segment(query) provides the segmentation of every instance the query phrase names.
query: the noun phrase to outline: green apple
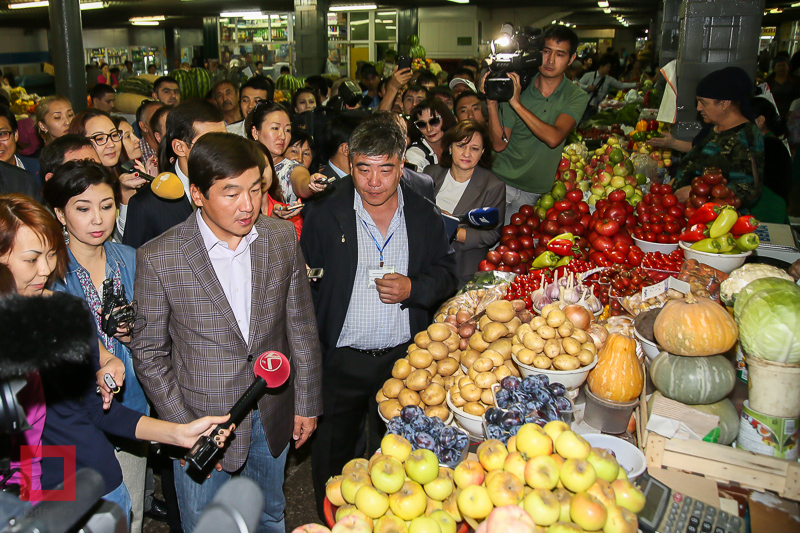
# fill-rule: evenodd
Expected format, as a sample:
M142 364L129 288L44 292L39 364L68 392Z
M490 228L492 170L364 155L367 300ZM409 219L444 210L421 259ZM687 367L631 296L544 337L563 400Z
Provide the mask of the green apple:
M634 187L629 184L627 184L623 186L621 190L625 192L626 198L627 199L631 198L634 194Z
M479 485L470 485L462 489L458 497L458 507L462 516L468 517L477 520L481 520L487 517L491 512L493 508L493 504L486 487Z
M555 444L555 449L557 453L566 459L574 458L579 459L584 459L588 457L591 451L591 445L584 438L570 430L561 432L558 436L558 439Z
M540 197L538 202L541 207L548 209L554 205L555 199L550 192L544 194Z
M486 439L477 447L477 456L480 463L486 471L498 470L503 468L503 465L508 452L505 446L500 440L494 439Z
M524 473L527 462L519 451L514 451L509 453L504 462L503 468L505 472L509 472L517 476L519 479L524 480L525 478Z
M346 504L341 492L341 488L342 476L341 475L330 478L326 484L326 495L329 501L336 507L340 507Z
M375 462L370 472L370 476L374 486L385 493L390 494L395 492L400 489L405 481L405 472L402 463L392 456L386 455Z
M578 189L582 191L583 192L585 192L589 190L591 184L589 180L583 179L578 183Z
M372 486L362 486L356 494L355 504L358 509L371 518L376 519L384 515L389 507L389 499L387 495Z
M524 480L531 487L535 489L543 489L552 490L557 486L560 475L559 467L555 460L549 455L541 455L528 460L526 464Z
M455 520L446 512L442 510L435 510L429 517L437 521L441 530L441 533L456 533L457 529L457 524Z
M569 491L564 488L556 488L553 492L560 504L560 514L559 521L564 522L570 522L570 508L573 495Z
M591 487L596 480L596 474L592 465L585 460L570 458L566 460L560 471L560 480L567 489L575 493L585 491Z
M566 521L559 521L549 526L546 533L583 533L582 528L576 524Z
M438 522L433 518L425 516L420 516L411 520L411 523L409 524L408 533L441 533L441 529Z
M433 480L425 484L423 487L429 498L439 501L443 501L449 497L455 489L451 471L450 473L448 468L440 467L439 475Z
M401 435L387 434L381 441L381 453L395 458L403 464L408 458L412 450L410 442Z
M600 201L600 197L599 195L591 194L587 200L587 204L591 206L594 206L599 199Z
M334 533L372 533L372 524L357 515L348 515L339 520L338 520L331 530Z
M607 507L607 518L606 523L603 528L603 533L637 533L638 529L638 523L637 516L627 509L614 505Z
M607 512L606 508L599 499L586 492L577 492L573 498L570 509L570 516L571 520L585 530L590 531L596 531L602 529L606 522L607 518Z
M457 487L463 489L468 486L473 485L479 485L483 483L486 474L480 463L476 461L467 459L458 464L454 472L454 481Z
M616 501L615 491L614 490L609 482L598 477L595 482L586 492L596 497L606 507L613 505L615 505Z
M544 425L543 429L551 438L555 443L558 437L562 432L570 430L570 426L561 420L552 420Z
M428 499L421 485L414 481L409 480L405 482L403 486L400 490L389 496L389 505L392 512L402 519L408 521L422 515L426 508Z
M407 475L414 481L422 485L426 484L436 478L439 473L439 463L435 453L430 450L424 449L418 449L411 453L405 463L405 470Z
M529 423L521 426L516 436L516 448L528 459L541 455L550 455L553 451L553 441L538 424Z
M560 516L561 505L557 498L551 491L542 489L533 489L525 498L523 502L523 507L530 515L537 526L548 526L558 521Z
M647 176L642 173L636 173L635 175L637 182L638 185L644 185L647 181Z
M361 487L366 486L372 486L371 480L368 472L360 469L356 469L345 475L343 474L341 485L341 492L345 501L349 503L355 503L356 494Z
M617 167L615 167L615 175L612 177L610 182L610 186L616 189L622 188L625 184L624 177L620 175L617 175L616 172Z
M607 481L610 483L616 479L620 468L616 459L608 450L601 448L593 447L587 459L593 466L598 477Z

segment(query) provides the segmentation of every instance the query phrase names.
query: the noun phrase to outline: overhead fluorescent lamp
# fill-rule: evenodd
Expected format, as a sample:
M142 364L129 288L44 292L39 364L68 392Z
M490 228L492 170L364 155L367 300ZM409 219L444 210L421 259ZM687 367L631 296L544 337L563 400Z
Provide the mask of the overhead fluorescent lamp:
M128 20L132 23L136 22L159 21L164 21L166 17L162 16L150 16L146 17L133 17Z
M233 18L233 17L238 18L243 18L253 16L262 16L262 13L259 11L240 11L236 12L226 12L220 13L220 17Z
M463 4L468 4L469 2L469 0L447 0L454 3Z
M377 12L377 15L380 16L395 16L397 12L393 11L383 11L381 12Z
M28 8L49 7L49 0L42 0L40 1L36 1L16 3L9 4L8 7L11 9L23 9Z
M397 29L396 26L386 26L386 29L389 30L395 30Z
M603 11L603 12L607 14L609 14L613 11L609 8L605 8L601 10Z
M106 7L104 3L100 1L96 1L98 2L91 2L81 3L80 5L80 9L83 10L87 10L100 9Z
M342 11L367 10L377 9L377 4L364 4L362 5L342 5L332 6L328 9L333 12Z
M132 25L137 26L158 26L160 22L156 21L134 21L136 22L131 22Z
M609 2L604 0L602 0L597 2L597 5L602 8L608 8L609 6Z
M798 3L794 3L789 6L792 8L800 7L800 2L796 2Z
M350 25L361 25L366 24L370 21L368 20L359 20L355 21L352 21L351 20Z

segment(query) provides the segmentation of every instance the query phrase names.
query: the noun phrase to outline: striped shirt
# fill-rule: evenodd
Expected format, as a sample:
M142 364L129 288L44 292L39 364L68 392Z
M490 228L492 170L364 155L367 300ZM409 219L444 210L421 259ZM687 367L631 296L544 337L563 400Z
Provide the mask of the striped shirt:
M337 347L351 347L364 350L388 348L396 346L408 341L411 337L409 315L408 309L401 309L401 304L385 304L381 302L376 287L369 288L369 270L380 268L380 255L379 247L383 246L384 267L394 267L395 272L404 275L408 275L408 235L403 211L404 203L402 192L398 186L398 206L385 237L381 233L371 217L364 207L361 197L356 190L354 202L358 243L358 262L353 289L344 324L337 343Z

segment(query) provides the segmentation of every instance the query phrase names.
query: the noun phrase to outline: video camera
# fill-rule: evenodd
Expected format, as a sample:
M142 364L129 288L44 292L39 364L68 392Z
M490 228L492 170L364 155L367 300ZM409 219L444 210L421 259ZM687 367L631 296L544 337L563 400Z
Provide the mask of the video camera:
M105 279L102 286L103 296L103 302L101 318L101 327L104 333L109 336L116 335L119 326L132 325L136 317L136 312L131 303L127 299L124 292L124 288L115 286L113 279Z
M513 94L513 83L508 76L509 71L519 75L522 89L526 89L542 64L542 51L543 41L541 29L528 26L523 27L515 31L511 24L507 23L501 27L500 36L491 42L491 48L492 52L489 57L489 67L490 73L484 84L484 93L488 99L504 102L508 101Z

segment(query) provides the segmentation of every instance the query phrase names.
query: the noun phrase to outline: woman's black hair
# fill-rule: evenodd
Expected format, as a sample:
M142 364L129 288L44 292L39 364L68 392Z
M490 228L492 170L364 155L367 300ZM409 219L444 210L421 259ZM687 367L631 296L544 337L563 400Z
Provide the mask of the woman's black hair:
M64 209L70 199L81 194L93 185L106 184L114 189L118 180L109 169L96 162L88 160L73 160L60 165L53 174L52 178L45 182L43 189L43 195L48 204L53 208Z
M468 119L457 123L454 127L446 131L442 139L442 156L438 164L444 168L449 168L453 165L452 155L450 151L453 144L458 144L472 139L473 135L477 134L481 137L483 144L483 153L478 161L478 165L484 168L491 169L493 155L491 142L488 130L485 125L479 123L473 119Z
M313 95L315 99L317 106L321 106L321 98L318 90L312 87L301 87L294 92L292 96L291 103L291 110L292 114L296 113L297 102L301 94L305 93L309 93Z
M202 123L225 122L221 111L212 104L204 100L195 99L181 103L171 109L167 118L165 131L159 146L159 169L164 170L169 169L173 161L177 159L172 144L172 140L180 140L189 145L196 136L195 124Z
M300 144L308 143L313 150L314 141L312 137L304 131L300 130L292 130L291 135L290 142L288 143L287 148L295 145Z
M411 111L410 116L408 133L412 143L419 141L424 138L421 132L413 124L420 117L422 112L426 110L430 110L433 116L437 114L442 118L442 131L445 132L453 127L457 121L453 113L442 100L435 97L429 97L414 107Z
M245 134L248 139L252 139L252 128L255 127L259 132L263 123L267 116L275 112L285 112L289 117L290 113L283 104L275 102L268 101L260 103L253 109L245 120Z
M786 128L785 124L777 110L774 104L767 99L762 97L752 97L751 104L755 117L763 116L765 120L765 125L767 129L777 137L783 137L786 133Z

